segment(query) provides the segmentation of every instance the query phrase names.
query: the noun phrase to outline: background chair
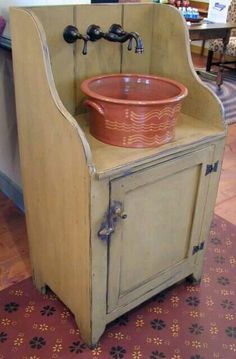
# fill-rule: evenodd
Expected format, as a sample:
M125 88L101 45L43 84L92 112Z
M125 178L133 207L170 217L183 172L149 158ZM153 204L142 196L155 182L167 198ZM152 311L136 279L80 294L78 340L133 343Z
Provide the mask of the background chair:
M2 35L5 27L6 23L3 17L1 15L0 18L0 37Z
M213 62L213 57L214 53L222 54L223 52L223 43L222 39L217 39L209 41L208 55L206 69L208 71L210 71L212 65L220 65L220 61L216 62ZM236 30L232 30L229 42L226 47L225 53L226 57L227 55L236 58ZM228 9L227 20L227 22L235 23L235 27L236 25L236 0L232 0L230 5ZM236 59L232 61L224 61L224 67L233 69L232 68L226 65L234 63L236 66Z

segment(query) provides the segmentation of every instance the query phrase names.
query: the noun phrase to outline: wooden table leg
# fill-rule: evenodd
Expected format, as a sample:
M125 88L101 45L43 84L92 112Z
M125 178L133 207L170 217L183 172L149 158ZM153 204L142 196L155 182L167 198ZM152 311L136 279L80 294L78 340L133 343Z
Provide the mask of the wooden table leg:
M212 63L213 56L213 52L212 50L208 50L208 54L206 67L206 71L210 72Z
M205 44L205 40L206 39L202 40L201 51L200 55L203 56L204 54Z
M227 45L229 42L230 36L230 32L232 31L228 31L226 35L222 40L223 40L223 51L221 55L220 56L219 70L218 70L216 82L218 87L220 88L220 87L223 83L223 75L225 59L225 54Z

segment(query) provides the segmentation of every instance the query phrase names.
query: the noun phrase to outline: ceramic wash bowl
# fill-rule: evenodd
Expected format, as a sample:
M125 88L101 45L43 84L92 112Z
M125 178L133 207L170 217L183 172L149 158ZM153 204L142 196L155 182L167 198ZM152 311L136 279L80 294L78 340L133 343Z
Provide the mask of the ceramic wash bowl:
M135 74L113 74L90 78L82 82L81 89L87 96L84 104L89 108L90 126L90 133L97 139L108 144L124 147L144 148L145 147L155 147L171 141L174 137L177 118L181 108L181 102L188 92L185 86L175 81L165 78L154 76Z

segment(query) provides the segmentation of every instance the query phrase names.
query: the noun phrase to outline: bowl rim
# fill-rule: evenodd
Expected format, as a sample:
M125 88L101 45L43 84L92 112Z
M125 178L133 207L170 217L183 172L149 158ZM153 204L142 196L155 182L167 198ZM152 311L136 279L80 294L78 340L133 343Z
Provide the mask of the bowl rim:
M165 77L153 75L149 75L137 73L116 73L118 74L112 73L114 74L108 74L90 77L81 82L80 89L88 96L94 99L100 100L106 102L119 104L136 105L145 105L143 106L162 104L167 104L178 102L187 96L188 90L185 85L177 81ZM94 81L106 78L110 78L113 77L140 77L148 79L160 80L164 82L167 82L179 88L180 92L178 95L161 100L146 100L142 101L138 100L134 100L116 99L108 96L100 95L93 91L89 88L89 84Z

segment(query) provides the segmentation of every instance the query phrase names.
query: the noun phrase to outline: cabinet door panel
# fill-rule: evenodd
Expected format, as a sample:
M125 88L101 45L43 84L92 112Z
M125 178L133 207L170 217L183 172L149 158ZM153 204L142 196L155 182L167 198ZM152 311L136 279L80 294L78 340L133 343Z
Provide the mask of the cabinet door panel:
M205 169L207 162L211 161L212 149L208 148L167 162L121 178L111 181L111 201L120 201L127 215L126 219L118 221L115 231L111 238L109 247L108 306L109 312L121 305L127 304L164 281L168 280L168 272L173 272L174 267L178 272L178 265L185 263L190 267L189 272L195 261L192 255L192 247L198 242L207 194L209 176L205 176Z

